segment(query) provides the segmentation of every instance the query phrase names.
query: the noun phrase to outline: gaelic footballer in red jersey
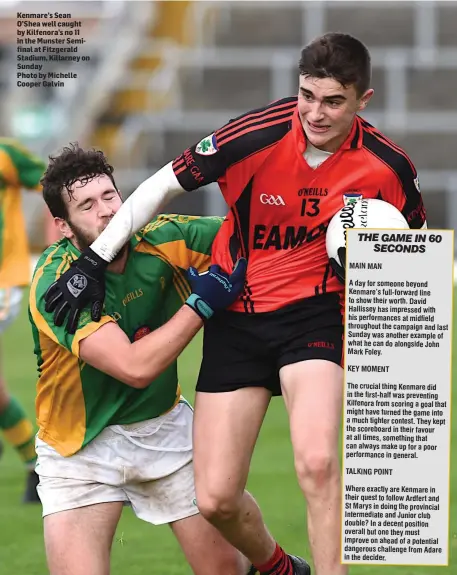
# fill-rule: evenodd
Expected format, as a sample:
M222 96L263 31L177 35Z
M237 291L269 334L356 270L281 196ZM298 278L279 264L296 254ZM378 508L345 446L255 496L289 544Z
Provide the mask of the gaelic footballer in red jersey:
M308 80L301 78L300 97L282 100L234 121L186 152L174 162L175 174L183 187L190 190L213 181L218 182L231 211L213 246L213 261L227 270L241 253L249 259L247 282L244 296L232 306L233 310L251 313L271 311L319 293L341 292L343 288L330 270L325 249L325 232L331 217L341 208L349 195L356 193L359 197L384 199L399 209L412 227L422 227L426 220L415 167L405 153L357 114L342 137L333 137L345 124L350 97L355 95L328 85L336 80ZM338 143L338 148L314 167L307 161L323 151L314 152L305 128L309 122L311 135L319 143L327 134L330 150ZM274 268L274 277L264 282L265 263ZM316 122L305 118L323 118L324 124L321 132L314 133ZM315 103L317 99L324 102L319 108ZM328 108L330 119L322 112ZM311 116L306 112L309 105Z
M282 393L288 413L298 482L307 501L308 528L316 575L346 575L347 567L341 564L340 510L341 496L338 443L343 395L341 286L329 264L325 247L325 235L330 219L351 197L380 198L399 208L412 229L425 226L425 214L414 165L403 150L363 119L363 113L372 96L370 54L362 43L349 35L329 33L308 44L301 53L296 96L285 98L239 116L200 141L139 186L78 264L78 273L87 274L88 283L98 281L106 261L111 260L126 240L125 236L141 227L162 205L178 194L217 181L230 210L213 246L212 261L229 271L240 254L249 260L244 292L231 308L206 322L202 363L197 388L194 425L194 465L199 510L264 573L279 575L310 572L293 565L293 559L281 552L266 531L257 505L244 491L255 442L272 394ZM77 302L67 291L68 271L57 283L57 289L73 310L81 307L84 293Z
M239 394L241 403L248 400L240 394L249 387L251 409L262 410L261 391L264 387L274 394L282 391L290 417L291 433L298 479L307 500L313 556L317 574L343 575L348 571L340 563L339 513L341 506L338 443L343 384L342 359L342 296L344 288L329 265L324 236L332 216L347 203L360 198L377 198L389 202L402 212L412 229L425 226L425 212L414 165L406 153L361 116L374 93L370 86L370 58L364 46L351 37L335 34L322 37L303 50L300 65L298 96L284 99L237 117L176 159L172 167L181 186L188 191L216 180L231 210L214 243L212 260L227 269L241 254L249 260L244 293L231 309L206 325L203 360L197 387L196 468L216 466L220 460L203 455L198 446L204 444L203 421L207 424L213 414L230 410L221 403L217 411L212 395L216 390ZM235 445L225 440L226 455ZM234 468L224 465L224 473L229 477ZM204 513L204 497L199 496Z

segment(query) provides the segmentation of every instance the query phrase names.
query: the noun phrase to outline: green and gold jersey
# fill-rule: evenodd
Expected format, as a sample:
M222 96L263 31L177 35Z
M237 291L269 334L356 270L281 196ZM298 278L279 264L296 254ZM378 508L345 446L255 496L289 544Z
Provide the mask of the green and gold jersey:
M135 389L84 363L79 356L79 342L108 322L115 321L133 342L162 325L173 316L191 292L186 277L186 269L192 265L201 271L209 267L212 242L222 223L223 218L168 215L160 215L139 232L130 242L130 251L125 270L122 274L107 272L104 314L98 323L91 320L89 311L83 311L75 334L68 334L64 327L56 327L53 322L53 315L45 311L44 294L51 283L62 274L80 254L68 240L62 239L48 248L42 255L36 267L30 291L29 309L39 373L37 385L36 411L40 438L53 447L63 456L72 455L90 442L108 425L127 424L157 417L171 409L180 398L176 361L148 387L141 390Z
M40 181L45 169L45 164L13 140L0 139L0 289L15 286L28 285L30 277L30 263L28 242L24 217L22 211L21 188L41 191Z

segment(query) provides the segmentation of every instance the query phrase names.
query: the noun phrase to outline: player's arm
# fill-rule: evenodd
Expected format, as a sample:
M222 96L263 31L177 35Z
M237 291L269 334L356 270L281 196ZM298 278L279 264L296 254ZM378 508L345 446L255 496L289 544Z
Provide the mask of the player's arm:
M65 349L89 365L135 388L142 388L149 384L172 363L201 327L203 323L202 317L188 305L183 306L168 323L137 342L131 343L127 335L110 316L103 316L100 322L93 322L88 312L81 316L74 334L70 334L62 327L57 327L53 324L52 317L46 310L44 295L48 286L52 283L65 265L66 254L63 249L56 247L47 250L38 263L30 288L29 307L32 322L42 337L52 341ZM206 282L212 282L207 277Z
M246 260L239 260L230 276L219 271L218 266L211 266L208 272L200 275L194 267L189 268L189 280L192 292L185 304L167 323L133 344L117 324L108 323L79 342L79 357L92 366L135 388L144 388L150 384L178 357L202 326L204 321L212 316L214 312L229 306L237 298L243 287L246 270Z
M50 283L54 281L64 264L64 258L58 246L47 250L40 260L35 271L30 291L29 306L31 317L38 330L46 336L92 366L131 386L139 388L148 385L174 361L202 326L204 321L212 316L215 311L226 308L232 304L243 289L246 270L246 260L239 260L230 275L219 271L218 266L212 266L208 272L201 275L191 266L188 271L191 294L181 309L164 325L137 342L131 343L126 335L110 316L103 316L100 322L93 322L88 311L80 317L74 333L70 333L62 326L55 326L52 314L47 310L44 295Z
M203 319L192 309L186 305L181 308L168 322L148 335L133 343L116 323L107 323L79 343L79 356L84 362L126 384L139 389L146 387L173 363L203 325Z
M140 184L136 190L130 195L102 233L93 243L90 248L98 257L107 262L111 261L130 237L149 222L163 207L180 194L193 191L201 187L218 181L234 161L238 160L245 154L245 146L219 146L218 138L220 133L225 133L229 124L186 150L173 161L167 164L156 173Z
M267 149L287 133L292 115L296 111L297 97L292 97L276 101L262 108L250 111L230 121L210 135L188 148L174 160L145 181L133 192L102 233L89 248L100 260L111 261L129 238L154 217L165 204L181 193L193 191L211 183L221 181L231 166L263 149Z
M420 191L417 172L414 166L408 158L399 156L397 163L387 174L385 183L381 190L382 199L394 205L397 209L401 211L411 229L426 229L427 227L425 207L424 207L422 195Z

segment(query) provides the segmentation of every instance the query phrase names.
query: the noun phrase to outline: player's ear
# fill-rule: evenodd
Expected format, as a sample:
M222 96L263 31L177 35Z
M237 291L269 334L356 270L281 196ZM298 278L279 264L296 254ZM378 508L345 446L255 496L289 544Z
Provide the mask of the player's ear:
M359 111L365 109L369 101L372 97L374 93L374 89L368 89L362 96L359 100Z
M62 235L68 239L72 239L73 235L73 233L69 225L64 219L56 217L54 220L56 224L57 227Z

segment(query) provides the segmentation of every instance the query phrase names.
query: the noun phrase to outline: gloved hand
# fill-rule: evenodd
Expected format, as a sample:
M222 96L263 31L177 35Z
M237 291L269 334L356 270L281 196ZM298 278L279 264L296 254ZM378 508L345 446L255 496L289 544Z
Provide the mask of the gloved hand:
M209 319L215 311L221 310L230 306L237 298L243 289L247 267L247 260L241 257L236 263L235 267L230 275L222 271L218 265L211 265L207 271L200 274L195 268L191 267L188 271L188 278L191 286L192 292L185 303L189 306L204 320Z
M68 314L67 329L68 333L74 334L77 328L81 310L86 307L90 307L92 321L100 321L105 295L105 272L108 262L99 257L92 249L86 248L81 255L60 278L49 287L45 294L45 312L54 312L54 325L62 326Z
M330 264L333 270L341 283L345 285L345 276L346 254L346 247L341 247L337 250L339 262L334 258L330 258Z

